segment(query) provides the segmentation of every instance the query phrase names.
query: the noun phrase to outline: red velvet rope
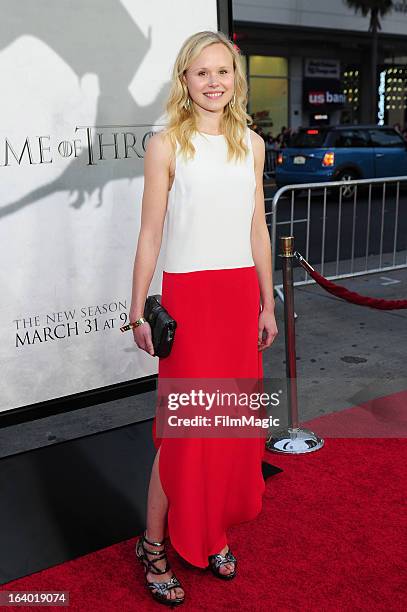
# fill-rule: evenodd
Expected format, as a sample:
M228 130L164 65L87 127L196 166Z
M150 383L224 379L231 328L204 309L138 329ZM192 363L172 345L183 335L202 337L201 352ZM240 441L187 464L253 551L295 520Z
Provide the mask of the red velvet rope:
M307 271L318 284L332 294L349 302L363 306L367 306L373 308L385 310L402 309L407 308L407 300L387 300L379 298L375 298L364 296L352 291L350 291L344 287L336 284L330 281L314 270L306 268Z

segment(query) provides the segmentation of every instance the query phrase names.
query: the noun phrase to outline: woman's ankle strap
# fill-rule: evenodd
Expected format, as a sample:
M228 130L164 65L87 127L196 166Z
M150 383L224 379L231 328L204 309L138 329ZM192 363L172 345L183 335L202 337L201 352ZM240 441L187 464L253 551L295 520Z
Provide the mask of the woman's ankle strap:
M158 542L153 542L148 539L147 539L146 535L147 531L145 529L143 537L144 541L148 543L149 545L154 546L161 546L165 543L165 539L162 540L164 541Z

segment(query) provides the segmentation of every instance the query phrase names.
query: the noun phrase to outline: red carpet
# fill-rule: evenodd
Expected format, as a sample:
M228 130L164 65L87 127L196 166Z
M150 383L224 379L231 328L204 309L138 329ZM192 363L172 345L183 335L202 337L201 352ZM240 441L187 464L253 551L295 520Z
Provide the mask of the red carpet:
M302 423L302 427L315 431L321 438L407 438L407 389L400 392L370 400L356 406L322 416Z
M184 610L272 610L295 611L400 610L405 609L406 583L405 478L406 442L400 439L328 439L320 451L299 456L287 456L266 452L266 459L285 470L267 481L262 512L255 521L237 526L230 530L229 544L239 560L238 577L229 583L223 583L208 572L184 567L170 548L170 559L186 590L188 600L180 608ZM134 562L133 539L2 586L1 590L66 590L70 592L70 610L107 611L159 610L165 608L151 600L143 585L142 567Z

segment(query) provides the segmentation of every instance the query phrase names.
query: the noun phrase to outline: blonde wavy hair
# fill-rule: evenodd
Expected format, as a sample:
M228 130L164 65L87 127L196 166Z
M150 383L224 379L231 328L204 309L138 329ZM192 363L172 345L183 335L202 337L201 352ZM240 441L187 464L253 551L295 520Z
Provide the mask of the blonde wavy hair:
M233 159L240 160L244 159L249 151L244 139L246 127L254 122L246 112L248 92L246 76L242 68L239 51L223 33L211 31L201 31L186 39L179 52L172 71L172 82L166 105L167 122L163 132L169 139L174 152L178 141L180 148L180 152L186 159L194 157L195 149L190 139L197 131L197 113L189 96L188 89L182 78L186 71L192 63L207 46L217 43L223 43L231 54L233 59L234 75L234 88L235 100L233 105L229 102L225 107L222 115L220 128L225 137L228 147L228 161Z

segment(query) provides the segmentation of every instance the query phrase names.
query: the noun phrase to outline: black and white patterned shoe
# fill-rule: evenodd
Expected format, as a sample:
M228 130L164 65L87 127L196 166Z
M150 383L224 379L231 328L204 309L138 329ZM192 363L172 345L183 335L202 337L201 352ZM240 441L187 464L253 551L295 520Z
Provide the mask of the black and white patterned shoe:
M219 553L208 557L209 565L212 572L215 576L224 580L230 580L236 576L237 560L229 548L228 551L223 555ZM234 563L234 570L229 573L221 573L220 570L221 566L228 563Z
M145 543L155 547L160 547L164 545L164 541L160 542L152 542L147 539L144 533L137 541L135 549L136 555L144 567L145 575L149 572L158 575L164 574L171 569L166 555L165 550L155 551L147 550L144 545ZM179 598L180 597L172 598L167 596L170 590L177 588L183 588L178 579L173 575L168 581L162 582L151 582L146 579L146 584L155 600L166 605L174 606L183 604L185 597ZM159 570L155 565L156 562L165 558L166 563L164 570ZM151 555L156 558L149 559L148 555Z

